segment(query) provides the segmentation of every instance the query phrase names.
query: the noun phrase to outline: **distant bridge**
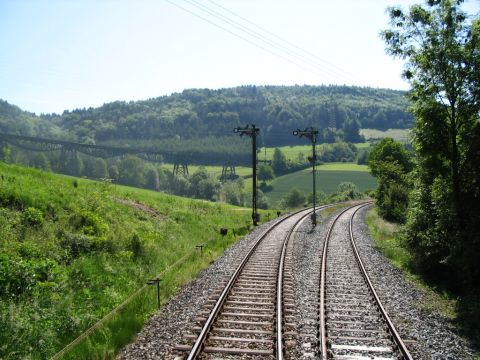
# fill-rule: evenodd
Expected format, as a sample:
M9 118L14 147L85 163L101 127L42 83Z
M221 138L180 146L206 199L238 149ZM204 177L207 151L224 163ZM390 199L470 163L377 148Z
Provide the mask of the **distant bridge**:
M228 154L219 149L217 153L196 151L173 151L166 149L162 149L155 151L140 148L126 147L120 147L101 145L95 145L35 137L10 134L0 133L0 143L7 143L29 151L38 151L42 152L51 151L64 151L71 152L76 151L90 156L104 158L120 157L127 155L134 155L147 161L159 163L164 162L174 164L174 169L185 169L187 165L222 166L225 168L229 168L237 166L251 166L251 155L247 154Z

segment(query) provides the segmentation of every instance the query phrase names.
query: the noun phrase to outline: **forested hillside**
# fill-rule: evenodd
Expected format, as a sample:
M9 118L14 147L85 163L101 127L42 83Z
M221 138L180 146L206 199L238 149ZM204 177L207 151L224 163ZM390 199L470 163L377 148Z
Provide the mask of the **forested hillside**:
M5 101L0 99L0 132L14 134L19 134L29 136L33 136L56 137L62 133L61 129L50 121L46 121L32 113L21 110L19 107L12 105Z
M341 86L243 86L234 88L217 90L193 89L170 95L142 101L109 103L97 108L79 109L58 114L49 114L38 117L2 102L0 114L0 127L2 131L33 135L53 136L62 131L62 136L81 142L92 143L132 143L132 140L150 140L145 145L152 146L156 140L159 145L171 140L231 136L233 127L253 122L262 129L263 142L269 146L289 145L299 143L291 134L292 129L312 126L322 129L319 141L330 142L340 139L353 142L359 141L358 128L371 128L382 129L411 127L413 121L411 115L407 113L408 103L404 96L404 92L391 90ZM29 125L19 126L25 121Z

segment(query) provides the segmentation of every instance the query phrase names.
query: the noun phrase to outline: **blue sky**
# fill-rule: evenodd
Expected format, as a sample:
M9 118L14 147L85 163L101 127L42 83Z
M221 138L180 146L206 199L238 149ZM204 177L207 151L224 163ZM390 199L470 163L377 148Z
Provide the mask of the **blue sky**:
M170 94L188 88L218 88L245 85L343 84L401 89L407 89L407 85L401 78L402 62L385 55L383 42L378 35L387 25L386 7L394 5L408 6L419 1L407 0L175 0L55 0L0 0L0 98L29 111L40 113L48 113L100 105L115 100L140 100ZM479 0L469 0L465 7L470 13L479 13ZM213 16L214 11L229 19L230 23L226 23ZM238 23L242 25L249 33L238 30ZM237 28L231 26L234 20Z

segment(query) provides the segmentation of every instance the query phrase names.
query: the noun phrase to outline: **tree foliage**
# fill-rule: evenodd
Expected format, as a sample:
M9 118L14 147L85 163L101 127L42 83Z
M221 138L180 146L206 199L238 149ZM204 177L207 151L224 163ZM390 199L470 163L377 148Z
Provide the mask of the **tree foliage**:
M372 173L378 180L378 185L375 196L379 214L387 220L404 223L406 219L406 213L408 205L409 184L407 175L412 169L413 165L411 161L410 156L402 145L391 138L385 138L373 148L368 157L368 164Z
M278 148L275 148L273 155L272 162L272 168L276 176L277 175L278 176L286 173L287 169L287 162L285 154Z
M266 164L260 164L258 167L257 172L257 176L259 180L265 182L273 179L275 175L271 166Z
M299 140L290 136L292 129L312 126L319 129L327 129L319 134L318 142L333 142L339 139L355 142L358 137L357 128L407 128L412 125L412 116L406 112L408 105L403 92L399 91L361 87L333 86L244 86L218 90L192 89L166 96L141 101L129 102L116 101L97 108L86 108L39 116L21 110L17 107L0 100L0 132L67 139L96 144L112 142L118 145L128 144L131 140L142 141L165 140L177 138L190 140L212 136L216 138L231 135L234 127L244 124L253 123L262 128L265 142L268 146L277 146L299 144Z
M286 195L284 201L285 199L285 204L286 206L291 208L300 206L306 203L306 197L302 190L301 192L298 188L292 188Z
M391 29L384 31L383 36L390 54L407 60L404 76L410 83L412 88L409 96L414 103L413 110L416 120L414 131L414 142L418 164L415 170L414 188L407 223L406 239L416 256L416 263L420 269L432 275L450 277L451 284L462 285L467 288L480 282L480 271L474 260L480 253L480 215L479 160L478 145L480 141L479 133L480 89L480 19L470 18L459 8L463 0L428 0L424 6L414 4L407 13L399 8L390 8Z

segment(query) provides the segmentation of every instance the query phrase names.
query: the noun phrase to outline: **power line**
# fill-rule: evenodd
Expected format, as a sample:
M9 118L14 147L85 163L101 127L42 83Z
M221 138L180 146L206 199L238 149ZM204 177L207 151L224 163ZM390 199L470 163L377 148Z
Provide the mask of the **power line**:
M165 0L165 1L178 8L226 32L246 42L271 54L295 65L305 70L313 73L321 77L326 74L333 78L341 76L329 69L321 68L317 65L312 65L312 61L293 52L277 42L267 38L261 34L219 13L219 12L199 3L194 0L184 0L184 1L215 18L227 24L237 30L247 34L249 36L257 39L272 48L281 51L291 57L298 58L298 59L312 68L308 68L301 64L266 47L219 24L195 12L169 0ZM323 75L317 71L316 70L322 71Z
M307 55L331 67L341 72L339 73L344 73L345 75L352 76L352 74L345 70L321 58L307 50L304 49L281 37L266 29L249 20L221 5L212 0L206 0L218 7L240 19L250 24L264 32L285 43L292 47L297 49Z
M228 24L238 30L243 32L252 37L300 61L308 65L317 70L324 72L330 76L335 77L344 77L344 75L338 71L327 68L323 65L319 64L317 61L303 55L297 51L287 47L280 43L242 24L207 6L198 2L197 0L183 0L188 3L189 3L204 12Z
M169 0L165 0L165 1L178 8L184 11L189 13L194 16L203 20L212 25L221 29L226 32L230 33L230 34L239 38L244 41L265 51L273 55L291 63L307 71L314 73L318 76L323 76L319 73L311 70L296 62L270 50L232 31L212 21L211 21L204 17L195 13L195 12L189 10Z

